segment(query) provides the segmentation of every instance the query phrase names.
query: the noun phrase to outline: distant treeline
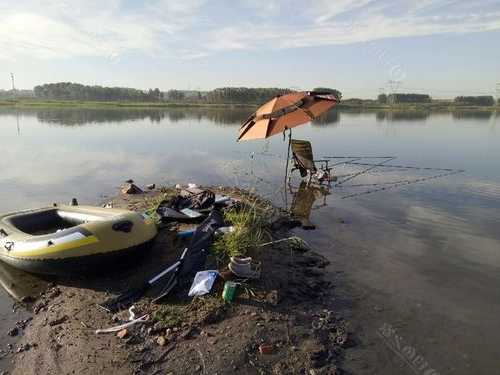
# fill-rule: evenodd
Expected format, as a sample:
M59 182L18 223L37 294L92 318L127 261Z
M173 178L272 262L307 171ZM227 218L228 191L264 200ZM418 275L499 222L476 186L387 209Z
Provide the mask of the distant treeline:
M390 95L382 94L378 95L377 102L383 104L417 103L431 103L432 99L429 95L425 94L405 93L396 93L394 94L388 94ZM495 106L495 100L493 96L459 96L454 99L454 103L457 105L484 106ZM500 98L497 103L500 105Z
M34 93L35 97L40 99L63 100L115 101L158 101L162 100L174 102L179 102L221 104L260 104L270 99L275 96L289 93L293 91L285 88L263 88L229 87L218 88L211 91L171 90L164 93L157 89L146 91L139 90L131 88L90 86L68 82L61 82L41 85L34 88ZM338 90L326 88L316 88L315 91L327 91L332 93L340 99L342 95Z
M460 96L455 98L454 102L457 104L462 105L484 106L492 106L495 104L495 100L493 96ZM500 104L500 98L498 103Z
M163 95L158 88L145 91L129 88L113 87L91 86L68 82L61 82L59 83L46 84L33 87L34 91L35 97L40 99L65 100L80 100L103 101L160 101Z
M257 104L261 104L278 95L282 95L292 92L293 90L282 88L258 88L236 87L225 87L221 88L217 88L211 91L206 92L196 91L187 91L171 90L166 93L165 98L170 101L179 102L185 101L192 102L204 102L212 104L229 104L234 103ZM319 91L332 92L339 100L342 95L337 89L323 88L315 88L314 91Z
M207 104L243 104L258 105L263 103L275 96L289 93L294 90L283 88L275 88L222 87L210 91L188 90L170 90L163 93L157 88L144 91L132 88L114 87L92 86L68 82L60 82L36 86L33 90L0 90L0 100L32 98L44 100L108 101L113 102L125 101L130 102L157 102ZM399 104L425 104L455 106L495 106L495 99L491 96L460 96L452 100L433 100L429 94L403 93L393 93L391 94L379 94L376 100L352 98L343 101L343 105L349 107L360 107ZM312 91L330 92L340 100L343 94L338 89L318 87ZM497 104L500 105L500 98Z
M220 88L207 92L206 97L206 102L211 103L262 103L269 100L275 96L289 93L293 90L278 88L257 88L235 87L223 87L225 88Z
M396 93L387 95L385 94L380 94L378 97L378 101L381 103L390 103L394 104L403 103L430 103L432 100L430 96L426 94L404 93Z

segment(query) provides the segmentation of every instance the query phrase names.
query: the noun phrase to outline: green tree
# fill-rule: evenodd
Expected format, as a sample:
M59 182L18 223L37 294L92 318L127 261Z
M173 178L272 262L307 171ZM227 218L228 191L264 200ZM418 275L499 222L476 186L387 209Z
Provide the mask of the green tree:
M388 99L386 94L385 93L381 93L383 94L378 95L377 101L382 104L386 104Z
M292 92L291 90L279 88L257 88L235 87L224 87L222 88L218 88L207 93L206 98L207 102L212 103L242 103L261 104L278 95L286 94Z
M107 101L113 100L120 101L155 101L160 99L160 89L149 90L147 93L140 90L130 88L112 87L90 86L68 82L53 83L41 85L34 87L34 93L37 98L45 99L68 100L84 100Z
M455 98L454 102L459 105L463 105L484 106L493 106L495 103L493 96L460 96Z
M430 103L432 100L430 96L430 95L425 94L405 93L393 93L395 94L391 94L387 97L387 101L391 103L397 104L398 103Z
M183 92L179 90L169 90L167 93L167 99L173 101L180 101L184 100L185 96L184 92Z

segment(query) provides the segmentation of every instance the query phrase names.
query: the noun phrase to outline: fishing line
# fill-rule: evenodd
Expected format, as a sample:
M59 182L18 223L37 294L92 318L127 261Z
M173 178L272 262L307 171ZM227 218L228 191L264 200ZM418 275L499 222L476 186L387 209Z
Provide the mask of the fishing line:
M450 168L446 168L424 167L408 166L400 165L383 165L382 168L392 168L403 169L424 170L444 171L448 172L455 171L455 169ZM350 163L346 162L346 164L364 166L374 166L376 165L372 163L368 163L352 162ZM375 166L379 166L381 165L377 165Z
M412 180L407 180L400 183L394 183L393 185L382 187L377 189L369 190L340 197L341 199L345 199L373 193L381 191L389 190L398 187L408 185L442 177L444 177L462 173L466 170L453 170L453 171L440 174L432 176L424 177Z
M382 165L395 159L395 157L392 157L385 160L378 164L372 165L368 168L356 173L349 177L335 184L335 186L338 186L358 176L366 173L378 167L382 166Z

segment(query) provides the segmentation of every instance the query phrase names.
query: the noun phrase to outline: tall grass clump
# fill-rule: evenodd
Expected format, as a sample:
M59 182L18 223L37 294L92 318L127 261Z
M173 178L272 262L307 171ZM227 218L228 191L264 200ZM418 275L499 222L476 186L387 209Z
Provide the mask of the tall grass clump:
M239 207L234 207L224 212L224 219L227 224L234 227L233 231L220 236L214 242L212 246L213 252L219 261L227 261L230 257L239 255L243 256L256 249L263 240L266 234L266 227L268 223L268 212L256 205L246 204Z

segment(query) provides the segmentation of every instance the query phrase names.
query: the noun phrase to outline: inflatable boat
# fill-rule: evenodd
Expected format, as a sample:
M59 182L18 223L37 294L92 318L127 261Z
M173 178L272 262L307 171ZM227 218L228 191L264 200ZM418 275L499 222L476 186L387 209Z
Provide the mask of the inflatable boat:
M34 273L61 274L92 271L101 266L108 264L110 260L123 259L127 256L141 254L157 233L156 225L151 219L138 213L126 210L85 206L62 206L57 206L0 215L0 260L18 268Z

